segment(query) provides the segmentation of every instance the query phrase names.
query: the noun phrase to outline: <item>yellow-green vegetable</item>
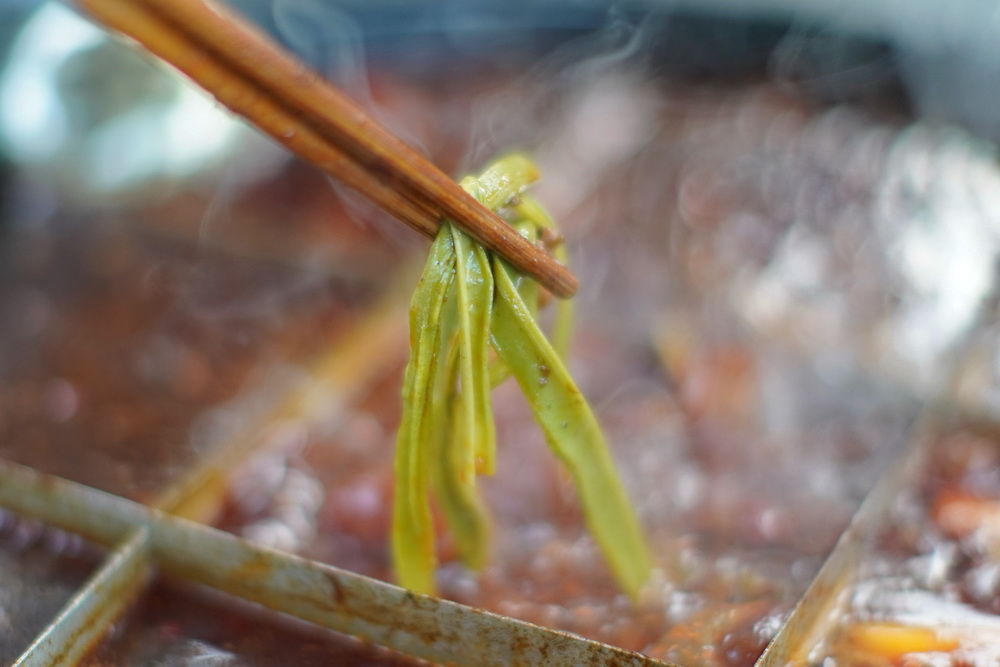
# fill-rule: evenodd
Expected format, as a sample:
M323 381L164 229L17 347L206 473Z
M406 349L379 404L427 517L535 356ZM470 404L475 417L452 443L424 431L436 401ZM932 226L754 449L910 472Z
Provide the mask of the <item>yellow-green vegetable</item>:
M454 277L454 247L450 235L440 234L432 247L429 259L411 302L410 317L410 346L411 356L404 375L403 396L403 413L397 437L395 464L395 487L392 536L393 560L398 578L406 587L423 592L434 591L433 573L436 562L434 550L434 533L430 508L427 499L429 487L428 472L429 457L425 445L431 435L427 419L430 408L429 386L433 368L438 362L438 342L443 302Z
M564 360L566 360L572 335L574 301L570 299L560 299L555 306L555 319L552 329L552 346ZM543 230L548 230L558 235L557 228L551 217L538 201L529 196L523 196L514 208L516 215L522 219L530 221ZM556 259L568 266L568 253L564 244L560 243L555 246L553 253Z
M640 528L617 474L599 426L584 397L573 381L559 357L535 323L509 275L510 267L499 258L494 257L494 273L497 286L496 311L493 323L493 344L524 392L551 448L570 471L580 496L589 529L601 547L619 584L631 595L636 595L649 574L650 560Z
M483 474L492 474L495 470L495 430L489 393L491 389L488 374L483 372L487 365L494 284L489 259L484 248L473 241L457 227L447 223L455 244L457 301L459 324L460 362L462 391L464 412L462 437L467 441L466 473L472 477L477 470Z
M597 421L562 362L569 344L572 314L568 300L559 303L554 325L555 347L549 343L536 322L540 288L490 253L447 220L435 239L425 270L410 306L410 358L404 377L404 410L398 435L395 466L396 486L393 515L393 561L400 584L423 593L434 593L435 539L430 507L431 489L438 500L463 562L474 570L484 567L489 550L490 522L476 488L476 474L493 474L496 454L495 431L489 396L491 388L512 374L523 391L551 449L568 468L580 494L587 523L620 586L634 598L650 572L650 559L638 522L620 482ZM503 211L522 234L534 241L543 230L555 231L554 223L537 201L517 195L538 176L534 164L522 155L510 155L498 161L477 178L465 178L461 185L486 206ZM559 247L556 256L565 262L565 250ZM498 358L489 360L490 345Z

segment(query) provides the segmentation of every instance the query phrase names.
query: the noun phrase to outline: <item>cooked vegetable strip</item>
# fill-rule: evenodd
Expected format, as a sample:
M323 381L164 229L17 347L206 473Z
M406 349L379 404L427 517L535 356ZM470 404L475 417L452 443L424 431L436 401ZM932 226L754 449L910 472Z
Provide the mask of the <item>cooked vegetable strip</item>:
M555 305L556 312L552 330L551 341L553 347L564 361L568 358L568 353L572 338L572 330L574 314L574 299L559 299ZM523 196L513 210L520 217L537 225L542 229L557 233L557 227L549 214L535 198L528 196ZM555 244L553 255L559 262L568 267L569 263L568 252L564 243L560 240Z
M442 421L434 420L432 403L435 380L442 372L440 393L444 397L454 384L453 373L446 373L446 354L442 353L442 341L450 341L455 327L461 329L464 318L457 318L454 327L442 326L450 320L442 311L457 271L454 237L448 230L449 225L443 225L434 242L423 274L412 299L410 311L410 358L404 376L403 399L404 408L396 443L392 549L394 566L400 584L413 590L428 593L434 592L435 539L428 495L429 487L428 473L435 462L430 457L442 451L449 451L449 461L455 462L453 434L459 429L439 427ZM479 179L465 178L461 184L488 207L498 208L507 203L538 175L532 161L521 155L512 155L495 162ZM464 481L459 477L436 483L446 514L452 516L453 526L466 526L465 532L456 536L465 557L472 563L480 561L488 545L468 546L474 536L487 533L474 515L475 508L464 502L470 491L463 486L474 485L474 475L464 475L470 478ZM449 437L448 444L435 448L434 438ZM448 470L458 474L464 466L449 465ZM475 447L475 442L464 442L463 447ZM467 449L458 461L467 461ZM489 266L485 262L481 267L489 274Z
M512 279L516 288L521 296L522 300L526 305L532 318L537 320L539 303L539 291L538 286L534 281L527 279L521 274L515 274ZM506 381L512 375L502 359L497 356L491 362L488 369L490 386L494 388ZM512 224L520 234L533 243L537 242L539 226L535 221L528 219L520 219Z
M433 374L428 429L428 447L433 475L434 490L443 510L463 562L472 569L484 567L488 553L490 530L488 515L475 491L475 477L467 474L467 449L460 435L463 430L462 420L466 414L462 404L464 399L457 386L459 353L456 300L450 292L446 307L446 312L438 349L438 363ZM451 292L456 290L453 282Z
M467 466L462 473L472 478L477 471L483 474L493 474L495 467L495 428L489 394L490 390L487 362L494 285L489 259L485 250L456 226L447 223L454 240L457 258L456 265L456 281L458 298L459 338L462 352L460 356L462 395L468 398L462 402L465 409L462 435L466 440Z
M618 582L630 596L635 597L649 574L651 562L638 522L619 479L599 426L584 397L573 381L558 355L542 334L516 289L504 262L494 256L494 274L497 294L493 324L493 343L525 394L551 448L568 468L578 489L588 526L598 543Z
M462 234L447 222L448 229L441 232L452 234L456 250L456 285L459 353L458 355L459 375L464 396L471 396L475 386L472 350L472 339L470 310L476 308L480 311L484 310L481 296L477 305L470 300L469 269L466 263L467 244L458 245L464 241ZM475 474L475 454L478 447L478 427L475 401L470 398L461 402L463 410L459 416L460 420L452 430L453 438L458 438L461 444L458 473L463 480L471 480Z
M481 247L447 220L441 227L411 306L411 355L404 379L404 412L397 440L396 467L397 486L393 519L393 558L400 584L428 594L434 590L434 536L428 493L431 484L465 565L478 570L485 564L489 549L490 521L475 487L477 473L492 473L495 466L495 429L488 391L512 373L526 396L552 450L568 468L579 491L587 523L622 589L635 598L650 571L650 558L640 530L595 417L562 362L569 344L572 311L561 304L554 327L558 348L550 345L535 320L541 291L536 284ZM554 223L535 200L517 195L538 174L532 162L515 154L497 161L478 178L464 178L462 186L490 209L507 209L517 230L534 244L544 230L556 235ZM488 361L488 344L496 350L498 358ZM557 244L556 255L565 262L565 248Z
M428 447L433 477L434 489L463 561L469 568L478 569L484 566L488 554L490 529L488 516L475 490L475 476L470 464L470 447L464 422L466 418L478 419L479 415L474 411L468 411L464 393L459 391L458 381L461 375L459 368L462 332L459 323L464 321L460 314L464 306L458 297L464 273L456 272L456 277L449 289L442 321L442 334L439 338L438 362L433 372L428 431ZM493 428L491 412L489 424L475 424L478 432ZM492 300L492 275L490 275L488 299Z
M433 575L436 562L432 518L427 496L428 491L426 442L428 437L427 420L430 405L428 391L433 365L437 362L442 307L454 274L454 245L450 234L439 234L432 246L429 259L411 302L410 315L410 343L411 357L404 374L403 401L404 408L396 444L392 547L397 576L403 586L419 592L432 593L435 589Z
M512 279L533 320L537 319L539 307L539 287L537 283L521 274L516 274ZM521 235L534 244L538 242L539 230L538 226L532 220L516 220L513 225Z
M445 423L440 437L435 438L435 490L462 561L469 569L480 570L486 565L489 552L491 528L488 513L476 491L475 477L463 477L464 453L461 441L451 433L452 429L460 427L464 414L461 394L452 394L451 400L445 402L442 418ZM452 420L450 427L446 422Z
M537 180L539 175L537 167L530 159L521 154L511 154L497 160L477 177L467 177L461 181L460 185L487 208L498 209L505 206L529 184Z

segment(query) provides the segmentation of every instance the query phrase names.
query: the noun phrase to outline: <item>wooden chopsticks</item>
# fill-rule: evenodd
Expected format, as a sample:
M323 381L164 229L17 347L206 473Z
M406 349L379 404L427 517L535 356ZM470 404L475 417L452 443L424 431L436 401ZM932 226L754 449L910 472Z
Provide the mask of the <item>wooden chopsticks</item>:
M399 219L428 236L434 236L442 218L452 219L487 248L496 252L558 296L571 297L579 285L570 271L542 250L521 237L509 224L479 203L439 169L378 124L348 98L237 15L210 0L77 0L77 4L109 27L127 35L186 74L234 112L244 117L295 153L364 194Z

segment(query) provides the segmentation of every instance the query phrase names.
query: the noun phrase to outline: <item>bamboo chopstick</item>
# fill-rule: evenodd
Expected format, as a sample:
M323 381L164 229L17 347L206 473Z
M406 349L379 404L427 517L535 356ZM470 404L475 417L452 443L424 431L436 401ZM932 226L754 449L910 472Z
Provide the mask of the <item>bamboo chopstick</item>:
M208 0L77 0L77 4L109 27L127 35L186 74L234 112L243 116L295 153L359 191L404 222L428 236L434 236L443 217L452 219L471 235L560 297L572 296L578 283L566 267L526 240L494 213L485 208L440 170L378 124L340 92L232 12Z

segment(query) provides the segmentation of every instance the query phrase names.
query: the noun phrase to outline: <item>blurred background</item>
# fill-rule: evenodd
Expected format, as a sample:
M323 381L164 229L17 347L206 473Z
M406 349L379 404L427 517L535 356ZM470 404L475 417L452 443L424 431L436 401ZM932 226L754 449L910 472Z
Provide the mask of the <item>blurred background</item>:
M599 414L657 555L657 579L638 608L616 593L584 528L572 489L510 386L497 391L501 468L483 487L497 522L494 564L478 576L461 568L445 535L439 582L443 596L686 664L751 664L781 627L868 491L902 454L923 405L941 400L982 416L1000 408L997 280L1000 248L1000 85L1000 13L991 2L589 2L445 2L242 0L231 3L446 171L460 177L515 147L532 152L542 168L537 194L560 221L581 286L571 368ZM427 242L229 114L172 70L85 19L67 3L0 0L0 456L151 504L177 497L189 472L222 455L228 482L203 519L260 543L390 580L386 551L393 441L405 344L406 299L426 252ZM0 659L16 656L77 585L62 559L98 557L33 523L5 514L0 619L12 629ZM940 528L927 508L913 512L916 533L933 537L892 553L910 585L992 615L1000 586L995 536ZM121 624L95 660L189 660L192 656L267 653L236 621L210 632L208 619L167 636L149 600ZM956 473L913 501L970 483L1000 518L997 442L959 446L979 473ZM932 552L953 578L918 577L906 563ZM30 600L45 607L19 625L9 619ZM197 603L157 589L183 616ZM47 565L26 556L46 541ZM892 608L856 617L895 619Z

